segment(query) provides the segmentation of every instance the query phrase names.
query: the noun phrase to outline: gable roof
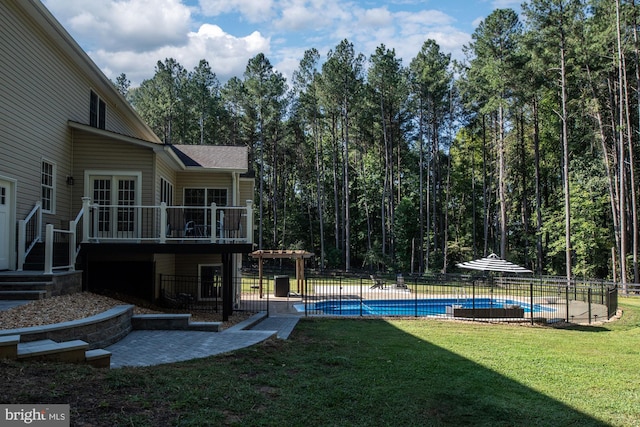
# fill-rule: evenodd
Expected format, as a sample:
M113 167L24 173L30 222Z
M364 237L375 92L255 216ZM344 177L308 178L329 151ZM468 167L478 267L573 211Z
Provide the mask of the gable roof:
M206 145L172 145L171 147L187 169L214 169L222 171L233 171L243 173L248 171L248 148L244 146L228 146Z

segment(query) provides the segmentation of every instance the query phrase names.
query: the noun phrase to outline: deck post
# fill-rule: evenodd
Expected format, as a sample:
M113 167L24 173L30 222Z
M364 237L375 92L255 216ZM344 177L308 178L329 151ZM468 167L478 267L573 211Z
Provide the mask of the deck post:
M82 218L82 224L83 230L82 243L89 243L91 212L90 207L91 198L87 197L83 197L82 200L83 207L82 209L83 213Z
M246 200L246 234L247 243L253 244L253 226L254 228L253 221L253 208L252 210L253 200Z
M162 244L166 243L167 231L167 215L166 202L162 201L160 205L160 231L159 242Z
M211 229L210 242L212 243L216 243L217 235L217 226L216 221L217 211L216 213L217 208L216 203L211 202L211 212L210 225Z
M45 241L45 255L44 274L53 274L53 252L54 228L53 224L46 224Z

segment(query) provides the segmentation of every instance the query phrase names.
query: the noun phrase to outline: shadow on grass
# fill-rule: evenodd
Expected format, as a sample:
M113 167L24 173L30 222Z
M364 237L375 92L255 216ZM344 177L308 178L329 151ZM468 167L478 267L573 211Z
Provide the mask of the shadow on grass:
M611 330L605 327L599 326L580 325L576 324L564 324L562 325L551 325L551 327L558 329L562 329L567 330L585 332L611 332Z
M261 355L261 363L246 380L258 389L267 385L273 390L259 411L241 414L243 425L273 425L279 420L298 420L305 425L417 425L549 426L605 426L609 425L468 359L403 331L382 320L324 320L301 321L289 343L275 347L261 346L260 351L248 350L234 354L235 363L239 358L248 363L248 354ZM540 375L544 375L544 366L540 366Z

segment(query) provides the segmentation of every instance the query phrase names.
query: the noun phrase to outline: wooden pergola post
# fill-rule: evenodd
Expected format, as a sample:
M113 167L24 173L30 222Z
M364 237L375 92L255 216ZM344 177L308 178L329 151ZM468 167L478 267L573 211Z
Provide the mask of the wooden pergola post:
M303 294L305 276L304 275L304 260L313 257L313 253L308 252L301 250L258 250L250 254L253 258L257 258L259 263L259 294L261 299L264 293L263 288L263 259L295 259L296 263L295 269L297 289L297 293L301 295Z

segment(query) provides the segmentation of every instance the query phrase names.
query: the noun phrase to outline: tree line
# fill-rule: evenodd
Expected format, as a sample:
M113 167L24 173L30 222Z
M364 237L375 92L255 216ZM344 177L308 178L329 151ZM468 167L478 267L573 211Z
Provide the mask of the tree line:
M132 90L124 73L115 83L147 123L166 143L247 145L256 182L257 245L261 248L298 248L314 252L320 268L393 270L414 273L451 271L458 262L494 253L543 274L607 278L638 283L637 148L640 128L640 43L637 30L638 7L633 0L532 0L522 5L522 18L511 9L496 9L475 29L462 61L454 61L432 40L426 40L411 62L405 65L392 48L380 44L369 56L356 52L352 43L345 39L322 58L316 48L307 50L289 81L261 53L249 60L244 74L221 85L206 59L189 72L173 58L158 61L154 76Z

